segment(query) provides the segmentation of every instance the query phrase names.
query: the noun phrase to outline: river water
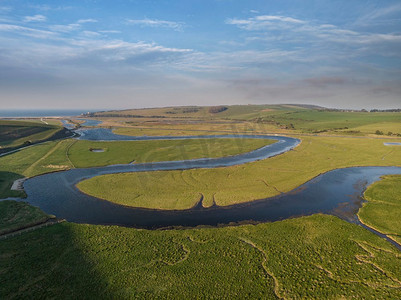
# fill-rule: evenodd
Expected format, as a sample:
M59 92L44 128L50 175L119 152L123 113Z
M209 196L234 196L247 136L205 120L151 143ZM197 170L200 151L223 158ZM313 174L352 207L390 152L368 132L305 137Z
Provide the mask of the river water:
M319 213L323 213L335 215L351 222L358 222L356 214L363 200L361 196L367 186L387 174L401 174L401 167L361 167L338 169L322 174L292 191L272 198L262 199L243 204L222 207L214 206L210 208L203 208L200 204L191 209L176 211L166 211L125 207L81 193L75 186L79 181L99 175L126 172L132 172L202 168L212 168L236 165L268 158L291 150L299 144L300 140L292 138L279 136L240 135L173 137L135 137L116 135L109 129L96 128L80 130L81 139L94 140L147 140L170 139L205 138L243 138L274 139L278 142L248 153L221 158L122 165L81 169L77 169L38 176L27 180L23 185L28 196L25 200L47 212L72 222L80 223L118 225L130 227L155 228L174 226L187 226L228 224L233 222L256 221L266 222Z

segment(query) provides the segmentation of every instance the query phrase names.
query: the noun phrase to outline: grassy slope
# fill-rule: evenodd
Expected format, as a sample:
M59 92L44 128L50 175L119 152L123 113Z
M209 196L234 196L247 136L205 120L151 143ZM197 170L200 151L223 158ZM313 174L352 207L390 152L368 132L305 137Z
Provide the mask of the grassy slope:
M348 129L352 129L356 127L371 124L387 122L401 122L401 113L368 113L346 112L335 112L311 110L305 110L303 111L296 111L279 115L275 115L271 114L270 119L283 124L287 124L292 123L296 129L299 129L304 132L310 132L326 130L333 130L347 127ZM399 128L401 134L401 125ZM265 118L269 120L269 117ZM374 129L372 133L377 129Z
M23 202L9 201L0 201L0 234L3 234L42 223L48 220L49 216L41 211L40 209L29 205Z
M47 125L43 123L34 122L16 121L10 121L0 120L0 145L6 148L13 147L18 147L23 145L27 140L33 143L47 139L54 135L57 132L62 129L60 126L51 125Z
M228 205L277 195L279 191L286 192L291 190L321 173L337 168L356 166L362 166L377 165L390 166L394 165L401 166L401 147L387 147L382 144L387 140L347 138L302 137L302 143L295 150L269 159L243 165L225 168L150 172L105 175L92 178L78 184L78 187L88 194L122 204L141 207L171 209L182 209L191 207L199 200L200 194L203 194L205 206L211 206L214 200L217 205Z
M363 207L359 211L358 215L362 222L375 229L391 237L399 243L401 243L401 221L400 217L401 213L401 176L397 175L391 176L384 176L382 180L371 185L366 191L364 195L368 202L364 203Z
M29 177L53 171L63 170L75 167L86 167L101 166L110 164L129 163L135 160L138 162L148 162L160 160L179 160L193 158L197 158L209 156L216 157L236 154L250 151L271 143L272 142L267 140L245 139L238 140L224 139L168 141L102 142L80 141L68 139L67 140L46 142L0 158L0 198L18 196L22 196L21 192L9 191L13 181L22 177ZM88 150L91 148L105 148L107 152L101 153L95 153Z
M307 217L266 224L210 229L196 229L161 231L151 231L117 227L82 225L65 223L42 229L0 242L0 274L4 274L0 288L0 298L35 298L126 299L131 298L190 299L199 298L232 299L269 299L280 298L297 299L301 298L336 299L345 298L366 299L401 298L401 258L399 252L387 242L362 228L331 216L315 215Z

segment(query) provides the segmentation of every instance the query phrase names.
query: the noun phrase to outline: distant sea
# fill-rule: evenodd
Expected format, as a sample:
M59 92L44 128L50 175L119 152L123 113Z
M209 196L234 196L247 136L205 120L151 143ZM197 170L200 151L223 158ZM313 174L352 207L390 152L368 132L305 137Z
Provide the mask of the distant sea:
M19 117L45 117L66 116L77 116L83 113L85 113L89 111L84 109L77 110L79 109L61 110L43 110L45 109L37 110L8 110L0 109L0 118L3 117L8 117L12 118Z

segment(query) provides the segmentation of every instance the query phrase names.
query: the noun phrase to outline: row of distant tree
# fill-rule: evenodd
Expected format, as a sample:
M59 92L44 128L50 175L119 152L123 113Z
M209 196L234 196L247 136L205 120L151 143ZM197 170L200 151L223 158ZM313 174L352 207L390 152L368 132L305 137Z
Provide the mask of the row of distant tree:
M365 109L358 110L346 109L339 109L325 108L323 109L319 109L319 111L324 111L341 112L401 112L401 109L372 109L369 111Z
M401 109L391 109L381 110L377 109L373 109L369 111L372 112L401 112Z
M390 131L387 133L388 136L396 136L401 137L401 134L399 133L394 133ZM378 135L384 135L385 133L384 132L380 130L376 130L375 134Z
M89 117L110 117L133 118L166 118L166 116L154 115L148 115L150 116L143 115L139 115L121 114L103 114L89 113L91 114L86 114L82 116Z

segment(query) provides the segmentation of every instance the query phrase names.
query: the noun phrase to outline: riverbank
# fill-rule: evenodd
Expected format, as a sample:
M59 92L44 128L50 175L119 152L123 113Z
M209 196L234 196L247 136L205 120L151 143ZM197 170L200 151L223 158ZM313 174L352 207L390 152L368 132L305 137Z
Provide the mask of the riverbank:
M397 243L401 245L401 221L400 217L401 209L401 175L389 175L383 177L381 180L374 183L368 187L364 194L366 201L358 213L359 218L362 223L385 235Z

